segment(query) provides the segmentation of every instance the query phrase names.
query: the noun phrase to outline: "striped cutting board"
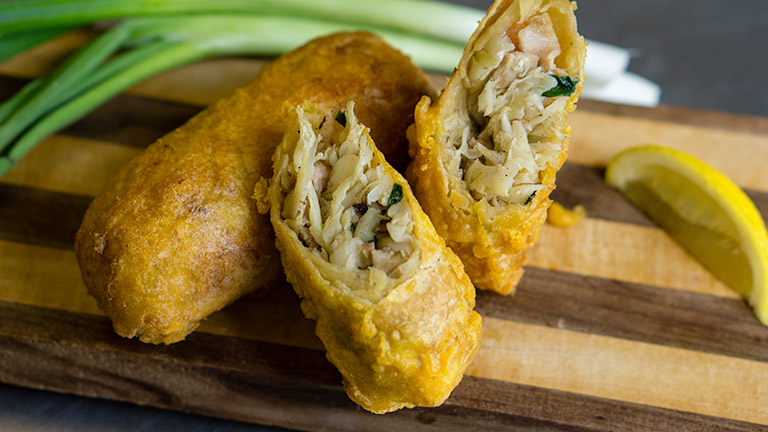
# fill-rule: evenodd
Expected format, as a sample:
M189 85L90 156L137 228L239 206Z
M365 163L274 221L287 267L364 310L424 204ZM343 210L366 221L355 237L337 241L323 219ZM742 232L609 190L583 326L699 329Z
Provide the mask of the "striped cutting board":
M768 213L768 119L670 108L640 109L584 101L573 117L572 156L559 177L555 198L567 206L582 203L590 218L570 228L545 227L517 294L511 298L479 291L476 306L484 318L482 346L464 381L441 408L404 410L381 417L362 411L346 398L339 373L326 361L312 324L300 315L297 298L287 285L277 286L262 298L245 298L211 317L187 341L170 346L151 346L117 337L84 289L73 253L73 237L88 203L115 171L155 139L179 125L209 103L248 81L264 61L233 59L196 64L150 79L43 143L0 181L0 380L14 384L298 429L390 431L397 428L445 430L764 430L768 422L768 329L759 324L743 301L694 262L661 231L602 182L603 165L622 148L649 143L667 145L695 154L728 174L748 192L764 215ZM0 65L0 101L30 78L44 72L89 36L76 32Z

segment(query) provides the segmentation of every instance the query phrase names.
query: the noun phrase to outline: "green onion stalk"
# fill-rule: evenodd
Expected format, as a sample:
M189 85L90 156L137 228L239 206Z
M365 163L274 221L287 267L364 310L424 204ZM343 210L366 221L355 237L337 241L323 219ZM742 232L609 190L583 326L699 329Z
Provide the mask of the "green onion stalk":
M163 16L128 19L109 30L72 56L52 74L32 81L0 106L0 177L8 171L43 138L71 124L126 88L150 76L179 65L206 58L231 55L274 55L289 51L317 37L345 30L371 30L413 59L418 66L437 71L450 72L462 54L463 48L461 44L363 24L353 24L297 17L216 14L211 15ZM118 4L111 1L78 1L74 2L30 1L37 4L81 3ZM181 1L156 1L176 5ZM206 3L198 0L187 2L193 4Z
M287 15L386 28L465 44L485 12L477 9L430 0L325 0L321 1L305 0L12 0L0 3L0 37L15 33L65 26L80 26L97 21L129 17L210 13Z

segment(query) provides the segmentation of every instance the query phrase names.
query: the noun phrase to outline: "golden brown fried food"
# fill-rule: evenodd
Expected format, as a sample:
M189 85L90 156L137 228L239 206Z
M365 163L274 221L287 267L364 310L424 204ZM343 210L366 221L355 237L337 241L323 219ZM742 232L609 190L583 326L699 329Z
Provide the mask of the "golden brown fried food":
M307 99L328 107L342 108L349 100L356 100L356 113L370 125L374 138L390 145L382 149L391 159L403 161L407 158L405 131L410 122L414 106L422 94L432 93L425 75L404 56L374 36L364 33L344 33L317 39L264 67L253 81L191 119L188 123L155 142L119 172L91 204L76 237L76 252L85 284L120 335L152 343L171 343L182 339L197 327L200 320L246 293L261 290L276 284L284 278L274 243L274 235L267 216L258 214L252 194L259 176L271 177L271 157L287 125L285 104L295 105Z
M585 43L577 31L573 3L566 0L496 0L472 36L457 69L434 106L427 96L417 106L414 126L409 132L413 161L406 172L417 196L439 232L462 260L468 273L477 287L508 294L513 292L523 272L522 266L526 261L526 249L535 243L551 202L548 197L555 186L555 175L566 159L570 131L566 113L573 110L582 86L585 51Z
M457 256L446 246L417 202L404 178L387 163L370 138L367 128L356 119L350 103L346 111L322 110L312 106L298 107L294 120L274 156L274 174L268 193L259 188L255 197L271 207L270 213L287 278L302 299L302 309L306 316L317 321L316 331L327 351L327 357L342 373L348 396L364 408L377 413L385 413L405 407L440 405L459 382L478 348L481 323L480 315L474 312L475 291Z

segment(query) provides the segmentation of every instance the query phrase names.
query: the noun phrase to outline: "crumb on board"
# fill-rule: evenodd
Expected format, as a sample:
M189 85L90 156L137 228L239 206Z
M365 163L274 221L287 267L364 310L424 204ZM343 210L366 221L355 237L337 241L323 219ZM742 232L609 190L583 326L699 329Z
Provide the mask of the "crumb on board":
M577 205L571 210L567 209L557 202L553 202L548 211L547 220L548 223L559 227L568 227L577 223L586 216L586 209L581 205Z

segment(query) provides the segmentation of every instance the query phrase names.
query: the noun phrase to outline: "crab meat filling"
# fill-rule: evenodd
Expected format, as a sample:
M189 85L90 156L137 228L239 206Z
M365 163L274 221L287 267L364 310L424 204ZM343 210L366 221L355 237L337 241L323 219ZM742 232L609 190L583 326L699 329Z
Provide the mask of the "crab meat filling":
M402 186L386 173L384 167L373 163L373 150L367 142L366 128L356 120L350 104L346 111L327 118L320 112L306 112L300 108L300 125L296 147L287 155L289 168L281 180L282 189L287 192L281 215L305 247L334 265L350 271L374 272L379 279L383 276L397 278L415 269L419 255L413 232L413 216L411 207L402 198Z
M457 112L447 123L446 143L457 151L445 152L447 168L464 181L473 199L487 202L493 206L504 206L511 203L528 204L537 191L542 189L540 174L548 165L556 166L556 162L567 136L565 113L568 97L547 97L543 95L560 84L556 77L567 76L566 72L556 67L555 59L562 52L549 15L541 14L508 31L500 38L492 39L470 59L467 69L467 78L463 83L466 93L466 110Z

